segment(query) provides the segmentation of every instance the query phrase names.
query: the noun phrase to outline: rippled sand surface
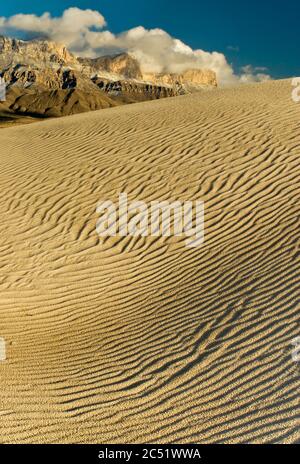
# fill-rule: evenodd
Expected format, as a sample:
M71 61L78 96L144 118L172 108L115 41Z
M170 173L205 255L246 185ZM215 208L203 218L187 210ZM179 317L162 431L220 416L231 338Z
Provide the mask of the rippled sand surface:
M0 362L0 442L7 443L127 443L238 443L299 442L299 365L292 360L292 340L299 335L300 211L300 107L291 100L291 81L279 81L127 106L1 130L0 159L0 336L5 340L7 360ZM117 200L119 192L126 192L131 200L204 200L206 209L205 242L201 248L187 249L184 238L116 237L101 242L95 230L97 218L96 207L99 200Z

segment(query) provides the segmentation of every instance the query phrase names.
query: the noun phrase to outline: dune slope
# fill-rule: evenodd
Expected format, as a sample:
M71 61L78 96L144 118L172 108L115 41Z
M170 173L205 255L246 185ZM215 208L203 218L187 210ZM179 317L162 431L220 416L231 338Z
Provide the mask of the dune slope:
M299 335L300 213L300 106L291 101L291 81L280 81L138 104L1 130L0 159L0 263L0 337L5 338L7 360L0 362L0 443L47 443L52 442L105 443L242 443L289 443L299 441L299 366L291 357L292 340ZM131 200L204 200L206 208L206 239L202 248L188 249L183 238L110 238L101 243L95 229L97 219L96 206L99 200L117 200L119 192L126 192Z

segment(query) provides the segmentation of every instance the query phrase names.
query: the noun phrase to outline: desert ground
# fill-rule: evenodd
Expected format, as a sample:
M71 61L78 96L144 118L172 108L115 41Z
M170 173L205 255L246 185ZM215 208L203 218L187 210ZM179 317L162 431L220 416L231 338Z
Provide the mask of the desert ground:
M300 335L299 320L300 298L300 105L291 100L291 82L287 80L248 85L109 109L0 129L0 263L0 336L5 340L7 360L0 362L0 443L299 443L299 364L291 358L292 341ZM187 248L182 237L112 237L102 241L96 233L96 205L101 200L116 200L120 192L126 192L131 200L203 200L205 204L205 243L199 248Z

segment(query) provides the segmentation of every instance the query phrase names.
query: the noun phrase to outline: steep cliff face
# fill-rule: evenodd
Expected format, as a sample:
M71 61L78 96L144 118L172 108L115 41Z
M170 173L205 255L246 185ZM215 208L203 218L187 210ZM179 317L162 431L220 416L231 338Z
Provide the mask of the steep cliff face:
M133 56L125 53L115 56L106 56L93 59L83 59L79 58L79 62L85 66L89 66L95 73L103 71L124 77L128 79L134 79L140 81L145 81L156 86L164 86L173 88L175 93L178 89L192 91L200 90L206 87L217 87L217 80L216 75L212 70L193 69L189 69L181 74L161 73L162 74L148 73L143 73L140 65L137 59Z
M49 41L43 41L37 40L28 42L4 37L0 37L0 69L1 75L9 86L16 85L26 88L36 88L46 90L50 90L72 88L78 87L84 90L91 87L91 84L89 76L82 75L82 70L77 59L67 50L65 46Z
M78 58L80 63L85 66L90 66L94 70L99 72L103 71L114 74L118 75L123 76L128 79L133 79L142 80L143 78L140 66L138 62L134 57L127 53L123 53L115 56L105 56L94 59L88 59Z

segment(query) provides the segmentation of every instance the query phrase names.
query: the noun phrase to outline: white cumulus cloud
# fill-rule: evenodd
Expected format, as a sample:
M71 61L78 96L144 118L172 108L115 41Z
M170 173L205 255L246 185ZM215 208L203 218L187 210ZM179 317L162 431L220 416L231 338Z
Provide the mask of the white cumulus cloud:
M106 24L104 17L99 12L88 9L83 11L75 6L64 11L61 17L53 17L47 12L40 16L32 14L19 14L6 18L0 18L0 26L2 31L10 33L14 31L22 31L37 37L46 37L56 41L61 42L71 48L88 46L86 40L86 36L91 28L102 29Z
M235 74L233 68L228 62L224 54L216 51L208 52L200 49L194 50L179 40L169 35L166 31L157 28L148 30L140 26L116 35L108 30L104 30L106 23L105 19L98 11L90 10L83 10L73 7L64 11L61 17L53 17L47 12L40 16L32 14L19 14L6 18L0 16L0 33L11 35L22 32L31 37L45 37L52 40L63 43L76 55L94 57L107 54L127 51L135 55L140 62L143 72L182 72L190 68L201 69L210 69L216 72L218 81L221 85L230 85L242 82L255 82L269 79L271 77L260 69L249 66L244 67L239 75Z

